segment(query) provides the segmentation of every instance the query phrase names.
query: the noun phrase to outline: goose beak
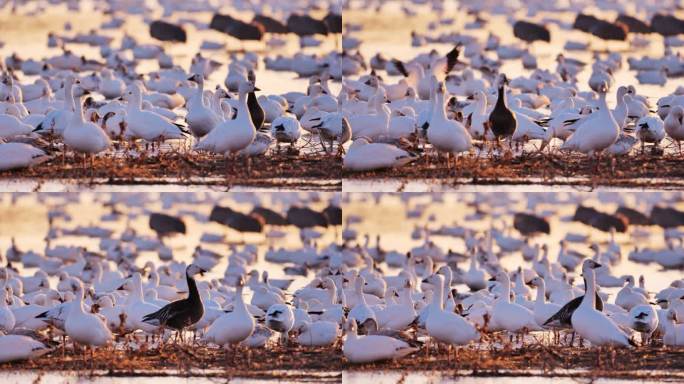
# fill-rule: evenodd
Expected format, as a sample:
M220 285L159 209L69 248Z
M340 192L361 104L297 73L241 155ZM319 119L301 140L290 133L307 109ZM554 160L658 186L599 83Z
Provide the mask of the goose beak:
M200 268L199 274L202 276L204 276L204 273L208 272L207 271L203 269Z
M116 289L118 290L125 290L125 284L123 284Z
M496 277L492 276L489 280L488 278L488 281L496 281Z
M254 87L254 91L261 91L261 89L257 87Z

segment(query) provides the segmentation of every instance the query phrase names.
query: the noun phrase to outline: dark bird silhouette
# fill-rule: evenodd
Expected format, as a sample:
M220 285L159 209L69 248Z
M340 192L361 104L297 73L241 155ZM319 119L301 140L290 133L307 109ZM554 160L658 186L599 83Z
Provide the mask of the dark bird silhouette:
M684 33L684 20L683 20L671 15L656 14L652 17L650 26L653 31L661 35L666 36L673 36L678 35Z
M228 15L224 15L217 13L212 18L210 24L210 28L227 34L240 40L262 40L264 33L264 26L257 23L248 23L234 18Z
M605 40L617 40L622 41L626 40L629 31L628 26L620 22L616 22L612 23L598 18L594 16L581 13L577 15L572 28L586 32Z
M619 215L613 215L601 212L593 208L579 205L573 217L573 221L578 221L582 223L593 227L605 232L609 232L613 229L618 232L626 232L629 224L626 217Z
M323 20L327 27L329 32L334 34L338 34L342 33L342 15L334 12L330 12L325 16Z
M251 119L256 129L258 130L262 128L265 120L265 113L262 106L260 105L254 91L259 91L259 88L254 87L254 90L248 93L247 101L247 105L249 110ZM252 84L256 84L256 80L255 75L253 71L249 71L247 78Z
M197 274L203 275L204 270L194 264L190 264L186 269L186 278L188 289L188 297L183 299L172 302L166 305L154 313L148 314L143 317L142 321L146 323L158 326L171 328L179 331L198 322L202 317L204 313L204 307L200 297L194 277Z
M446 54L447 66L446 64L445 74L449 74L457 63L458 63L458 57L460 53L460 49L462 45L461 43L458 43L453 49ZM409 75L405 75L406 78Z
M287 26L280 21L273 18L265 15L258 14L253 17L252 24L260 24L264 27L264 31L268 33L279 34L285 34L289 33Z
M624 206L620 206L616 211L615 214L624 216L628 221L630 225L652 225L651 219L646 215L636 210Z
M150 35L154 38L162 41L187 42L187 34L185 30L181 27L164 21L157 20L150 24Z
M290 224L285 217L281 214L270 209L263 207L254 207L250 215L255 216L253 215L259 216L263 218L265 224L279 226L286 226Z
M495 106L490 114L488 121L490 128L498 141L502 137L511 137L517 128L517 121L514 115L507 106L505 94L505 86L508 82L506 76L502 74L498 92L498 97Z
M663 228L670 228L679 226L684 225L684 212L678 210L674 208L654 206L651 212L650 217L650 221L654 224L659 226Z
M531 214L523 213L516 213L514 216L514 228L518 230L522 234L526 236L542 233L549 234L550 232L550 225L548 221L544 218L536 216Z
M293 14L288 17L286 24L289 31L299 36L308 36L317 34L326 35L329 33L328 28L325 22L321 20L319 20L307 15L301 15Z
M288 208L287 215L287 220L293 225L299 228L308 228L317 226L326 227L329 225L326 217L324 214L305 207L293 207Z
M551 38L550 36L550 32L545 26L525 21L516 21L513 26L514 36L528 43L531 43L535 41L541 41L550 42Z
M341 208L335 205L331 204L323 210L323 214L324 214L327 220L329 225L338 226L342 225L343 212Z
M149 220L149 227L157 233L158 237L162 237L170 235L177 233L184 234L186 233L186 226L183 220L179 218L172 216L160 213L151 213Z
M628 27L629 32L634 33L638 33L647 34L653 32L652 28L645 22L632 16L630 16L625 14L621 14L617 17L616 22L620 22Z
M212 208L209 219L211 220L227 226L240 232L253 232L258 233L263 232L264 220L261 216L244 214L240 212L235 211L228 207L222 207L217 205Z

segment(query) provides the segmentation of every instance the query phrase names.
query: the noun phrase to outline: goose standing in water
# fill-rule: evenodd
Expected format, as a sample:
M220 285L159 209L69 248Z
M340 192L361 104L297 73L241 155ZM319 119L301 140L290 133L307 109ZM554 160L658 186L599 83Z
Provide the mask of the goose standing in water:
M595 270L586 264L583 264L583 272L587 286L587 291L582 300L581 304L573 314L571 318L571 322L574 330L582 337L597 346L607 345L626 346L635 346L634 342L622 331L614 321L603 313L595 309Z
M488 125L496 139L498 145L500 138L512 137L517 128L517 121L514 114L508 107L506 99L505 87L508 83L507 77L503 74L499 77L498 97L496 103L489 116Z
M142 321L162 328L168 327L178 331L182 338L182 330L198 322L204 314L204 307L195 281L194 276L198 274L203 275L205 271L195 264L191 264L186 268L185 275L189 292L187 298L175 301L170 303L153 313L148 314L143 317Z

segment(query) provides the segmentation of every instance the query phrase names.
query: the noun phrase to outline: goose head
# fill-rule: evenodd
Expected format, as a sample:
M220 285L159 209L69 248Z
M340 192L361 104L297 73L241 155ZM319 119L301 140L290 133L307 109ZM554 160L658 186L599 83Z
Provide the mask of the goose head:
M251 92L259 91L260 89L256 88L254 84L254 83L248 81L244 81L242 82L241 82L238 88L238 92L241 94L247 94Z
M596 269L602 266L602 265L595 261L590 259L584 259L582 266L582 270L584 274L585 272L591 270Z
M537 276L530 280L529 284L534 287L540 287L543 282L543 280L541 277Z
M190 81L192 81L198 84L202 83L204 82L204 78L201 74L197 73L192 74L187 80Z
M198 274L203 277L206 270L205 270L195 264L191 264L187 267L186 272L186 274L191 277L192 277Z

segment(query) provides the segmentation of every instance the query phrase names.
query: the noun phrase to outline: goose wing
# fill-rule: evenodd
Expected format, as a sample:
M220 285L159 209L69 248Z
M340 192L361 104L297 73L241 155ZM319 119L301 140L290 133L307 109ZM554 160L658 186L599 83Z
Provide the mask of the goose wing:
M157 311L146 315L143 317L142 321L149 324L156 325L163 325L168 324L169 320L186 312L187 308L186 301L188 300L179 300L168 304Z

